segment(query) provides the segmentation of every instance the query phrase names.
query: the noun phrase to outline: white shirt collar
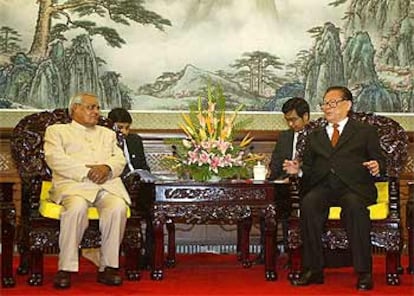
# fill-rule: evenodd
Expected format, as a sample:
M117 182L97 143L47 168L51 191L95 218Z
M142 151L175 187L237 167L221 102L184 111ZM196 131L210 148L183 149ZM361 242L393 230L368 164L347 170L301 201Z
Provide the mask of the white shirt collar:
M345 126L349 119L349 117L344 118L344 119L337 123L338 125L338 129L340 134L341 134ZM327 127L326 125L326 130L330 138L332 136L333 130L333 123L328 123Z

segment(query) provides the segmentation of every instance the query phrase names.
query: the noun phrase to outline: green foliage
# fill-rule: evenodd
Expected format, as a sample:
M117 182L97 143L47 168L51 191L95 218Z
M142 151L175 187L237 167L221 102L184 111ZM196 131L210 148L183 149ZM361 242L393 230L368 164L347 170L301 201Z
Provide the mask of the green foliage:
M59 5L55 4L56 9L52 16L55 19L66 19L65 23L58 23L52 26L49 37L49 42L56 40L66 40L64 34L70 30L82 28L91 36L99 35L103 37L110 47L121 47L126 42L115 29L107 26L99 26L93 21L83 19L95 14L103 18L108 17L114 22L129 26L133 22L145 25L153 25L158 29L164 31L165 26L171 26L171 22L152 11L147 10L144 6L144 0L100 0L90 1L68 0L63 4ZM75 20L73 19L75 15L81 19ZM62 6L71 7L68 9Z
M23 51L23 48L18 44L22 41L20 38L21 35L17 31L10 27L6 26L2 26L1 28L0 26L0 53L7 53L5 54L15 53L19 51Z
M188 114L182 114L183 122L180 126L186 135L186 138L170 139L165 140L165 143L173 147L173 153L162 160L162 164L167 167L176 172L179 177L184 178L191 178L198 181L206 181L215 176L226 179L237 178L248 178L251 174L251 168L259 157L247 152L247 147L253 138L247 135L238 143L234 143L235 136L240 129L245 127L251 121L237 121L238 112L244 108L243 104L238 107L230 114L226 114L226 99L221 86L213 87L209 84L206 89L207 97L207 103L204 105L200 96L197 104L191 102Z

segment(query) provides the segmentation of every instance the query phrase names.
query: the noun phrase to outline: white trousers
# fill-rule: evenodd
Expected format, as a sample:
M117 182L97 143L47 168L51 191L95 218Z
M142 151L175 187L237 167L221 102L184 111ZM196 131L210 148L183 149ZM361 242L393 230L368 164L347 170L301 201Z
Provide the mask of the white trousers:
M61 214L60 221L60 228L59 245L60 251L59 256L58 269L66 271L75 272L79 271L79 247L84 233L88 226L89 222L87 215L88 207L95 206L99 213L99 227L101 234L101 243L100 254L99 271L103 271L105 267L119 268L119 262L120 245L124 234L127 218L126 216L127 206L124 200L120 197L101 191L92 205L89 201L80 196L68 196L63 199L61 203L64 208Z

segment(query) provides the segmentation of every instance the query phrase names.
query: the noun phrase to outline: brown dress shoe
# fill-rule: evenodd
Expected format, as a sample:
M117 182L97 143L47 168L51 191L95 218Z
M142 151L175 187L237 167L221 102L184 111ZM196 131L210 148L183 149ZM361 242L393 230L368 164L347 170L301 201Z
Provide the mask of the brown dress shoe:
M364 291L373 289L373 285L372 274L370 273L359 273L358 278L357 285L357 289L360 290Z
M55 289L56 288L61 289L65 289L70 287L71 283L71 273L66 271L60 270L55 274L54 281L53 281Z
M98 276L97 281L100 283L107 284L105 285L117 286L122 284L122 279L120 275L118 268L106 267L105 268L103 272L98 272Z
M304 286L312 284L323 284L324 282L324 276L322 271L314 271L310 270L305 272L297 279L293 279L291 282L292 285L297 286Z

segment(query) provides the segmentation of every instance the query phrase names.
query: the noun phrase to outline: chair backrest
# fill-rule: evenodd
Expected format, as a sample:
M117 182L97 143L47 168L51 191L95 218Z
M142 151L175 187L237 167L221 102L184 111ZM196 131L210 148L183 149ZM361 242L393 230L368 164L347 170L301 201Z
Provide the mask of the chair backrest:
M59 123L70 123L71 119L67 109L57 109L50 111L44 111L28 115L20 120L12 132L11 139L11 150L12 156L15 162L22 180L24 188L22 211L38 208L42 181L47 180L51 180L51 171L44 159L44 152L43 148L45 131L48 126ZM98 124L110 128L114 128L112 121L106 117L100 116ZM122 148L123 142L122 133L117 132L118 143Z
M398 178L404 167L408 154L407 150L408 148L408 135L398 122L389 117L378 115L372 113L358 112L351 112L350 118L376 126L383 154L386 160L387 170L387 176ZM306 137L313 129L327 126L327 121L323 118L319 118L315 120L312 120L300 134L297 144L297 154L300 159L302 157L305 146Z

